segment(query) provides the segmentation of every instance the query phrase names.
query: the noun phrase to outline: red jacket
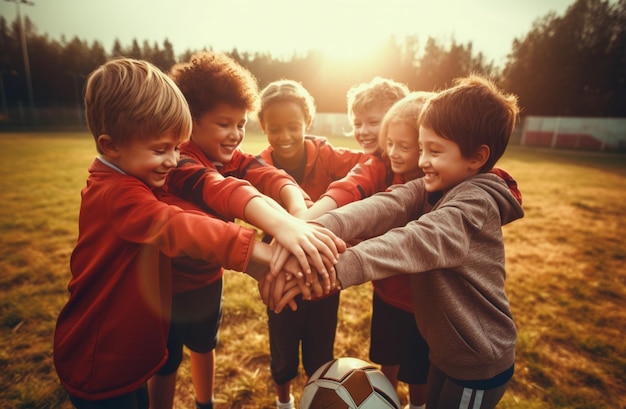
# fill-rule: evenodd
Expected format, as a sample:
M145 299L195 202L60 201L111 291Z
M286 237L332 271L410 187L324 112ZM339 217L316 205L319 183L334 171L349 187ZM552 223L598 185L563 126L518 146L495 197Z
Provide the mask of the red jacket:
M331 183L346 176L351 169L358 163L366 160L370 156L360 152L355 151L345 148L335 148L328 142L326 138L315 136L305 136L304 145L305 143L306 161L303 179L300 181L296 180L300 186L310 197L314 201L324 194ZM276 166L273 157L273 146L269 146L257 155L268 164Z
M237 218L244 219L244 210L248 202L255 197L260 197L262 193L279 201L280 190L287 185L297 185L289 175L260 161L252 155L236 150L230 163L218 166L207 157L198 145L191 141L181 144L181 159L177 168L169 174L167 189L171 195L161 197L165 201L190 210L196 208L221 219L232 221ZM173 260L173 292L178 293L206 286L222 278L224 269L218 264L182 257Z
M272 198L280 203L280 190L287 185L298 186L288 174L271 166L267 166L252 155L236 150L231 161L225 165L216 166L192 140L181 144L181 159L176 169L169 174L168 181L168 188L171 193L194 203L205 211L227 220L244 219L244 210L249 200L263 194Z
M208 217L202 212L184 211L179 207L168 205L158 200L154 192L137 178L122 174L96 159L89 168L89 176L82 192L78 240L71 256L70 265L72 276L69 283L70 298L58 316L54 337L54 363L61 382L69 393L82 399L97 400L115 397L135 390L145 383L167 359L166 347L171 299L171 274L169 257L183 256L214 261L234 270L244 271L249 261L255 236L254 230Z
M343 178L330 184L326 192L321 196L328 196L334 200L337 204L340 207L351 202L361 200L374 194L383 191L391 184L391 180L393 176L389 167L382 159L378 153L376 156L371 155L367 155L367 159L359 163Z

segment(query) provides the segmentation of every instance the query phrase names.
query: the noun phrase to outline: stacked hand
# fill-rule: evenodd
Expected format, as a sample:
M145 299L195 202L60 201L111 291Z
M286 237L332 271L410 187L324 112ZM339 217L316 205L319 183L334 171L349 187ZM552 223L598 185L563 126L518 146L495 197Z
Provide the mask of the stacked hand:
M328 249L318 249L319 253L307 256L312 263L303 263L301 254L293 254L276 240L272 241L272 257L269 273L259 283L259 290L264 303L272 310L278 313L288 304L293 311L297 308L294 299L298 294L302 294L302 298L306 300L322 297L339 289L337 284L336 273L334 266L337 261L338 255L346 249L346 244L329 230L308 222L306 226L312 226L315 236L319 238L320 242L327 244ZM301 267L306 266L303 274Z

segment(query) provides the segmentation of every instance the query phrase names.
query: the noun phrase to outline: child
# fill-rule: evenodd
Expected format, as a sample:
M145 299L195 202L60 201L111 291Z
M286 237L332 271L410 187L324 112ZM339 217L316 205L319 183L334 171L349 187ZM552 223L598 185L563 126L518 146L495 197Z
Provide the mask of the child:
M347 112L353 126L353 136L362 148L364 153L375 156L368 161L356 165L345 178L331 183L325 193L306 212L304 217L309 220L321 215L328 211L384 190L390 185L392 176L387 165L380 158L381 149L378 142L380 126L385 114L393 104L408 95L409 91L406 85L386 78L376 77L369 82L351 87L347 93Z
M425 176L364 200L350 204L321 217L317 221L345 239L373 237L345 250L336 266L338 280L343 288L395 274L411 273L413 310L416 322L430 348L430 368L427 385L427 409L458 407L462 401L474 408L495 408L503 395L513 374L517 333L505 291L504 247L501 226L524 216L521 205L502 178L489 172L504 152L519 113L516 97L504 93L488 80L477 76L471 76L460 80L451 88L440 93L428 101L420 117L420 164ZM362 224L364 217L375 218L372 223Z
M181 145L181 160L178 167L167 177L170 193L192 202L206 211L226 220L242 219L261 229L298 255L304 272L309 270L307 256L311 257L312 264L326 271L320 253L330 262L337 257L336 245L329 235L316 227L292 216L279 205L276 200L294 214L301 213L306 207L302 191L289 175L256 159L253 155L243 153L239 148L244 136L248 112L256 109L258 94L256 80L249 71L223 53L203 52L192 56L190 62L177 64L170 70L170 76L178 86L189 104L193 123L190 140ZM205 269L204 274L197 274L198 266L193 263L178 263L174 280L176 293L173 309L181 319L174 322L168 343L170 358L166 364L150 382L151 401L165 408L171 408L175 390L176 372L181 360L183 345L190 349L192 375L198 408L212 408L215 349L221 312L221 270ZM196 311L213 311L204 317Z
M300 83L290 80L280 80L271 83L262 90L258 120L271 145L257 155L267 163L288 172L313 200L317 200L326 190L330 183L343 177L359 162L369 158L362 153L342 148L334 148L325 138L307 135L315 114L314 99ZM339 303L339 292L315 301L303 301L297 298L297 311L286 310L277 315L268 309L268 318L270 346L272 356L271 369L278 397L276 402L279 409L294 408L293 397L290 393L290 382L298 374L300 342L302 346L302 360L305 371L309 377L320 366L334 357L333 349L337 320L337 311Z
M256 243L254 230L212 218L200 212L186 211L158 200L154 191L164 185L167 175L177 165L179 144L191 134L191 119L186 101L172 81L150 63L130 59L120 59L107 62L90 74L86 85L85 102L87 123L94 138L99 155L90 166L87 182L81 193L78 239L70 260L72 276L68 286L70 297L58 317L54 337L54 363L61 382L76 408L148 408L148 396L145 383L167 359L166 341L171 294L170 257L187 255L202 260L212 260L237 270L245 270L252 258L269 263L271 252L263 243Z
M428 348L415 323L411 302L410 275L402 274L372 281L374 292L373 296L369 359L373 362L381 365L381 370L396 388L399 379L409 385L409 402L406 409L423 409L426 397L426 379L429 367ZM383 162L388 163L393 173L393 184L403 183L424 176L418 165L419 155L419 129L418 118L424 103L435 94L427 92L412 92L392 106L386 113L380 126L379 145L382 149Z

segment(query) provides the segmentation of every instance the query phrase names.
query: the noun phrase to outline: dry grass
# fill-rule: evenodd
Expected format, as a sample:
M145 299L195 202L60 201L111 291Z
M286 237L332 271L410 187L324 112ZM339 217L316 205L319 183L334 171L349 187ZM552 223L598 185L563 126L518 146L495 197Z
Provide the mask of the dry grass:
M626 329L626 248L623 233L626 229L626 158L510 149L499 164L516 176L524 196L525 218L505 227L508 277L507 288L519 330L518 354L514 381L501 403L501 408L626 408L626 346L622 340ZM0 134L0 232L0 385L0 408L70 408L52 365L52 334L57 313L66 300L69 256L75 241L80 192L87 174L86 169L95 155L92 141L87 134ZM241 273L228 272L225 281L225 301L218 353L216 408L273 408L274 393L270 373L265 309L258 299L255 282ZM368 283L342 292L335 355L367 358L371 288ZM187 360L180 367L176 408L189 408L194 399ZM256 154L265 144L264 138L250 135L243 148ZM333 138L334 145L354 146L351 139ZM300 375L293 388L297 399L305 378Z

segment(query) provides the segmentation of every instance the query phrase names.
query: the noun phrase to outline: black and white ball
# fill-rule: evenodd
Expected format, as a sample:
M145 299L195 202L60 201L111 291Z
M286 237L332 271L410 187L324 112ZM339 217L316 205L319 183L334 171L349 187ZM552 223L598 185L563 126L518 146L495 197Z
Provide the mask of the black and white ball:
M348 357L342 357L328 362L321 366L311 377L305 386L301 395L300 404L300 409L401 409L400 403L396 391L383 373L374 365L360 359Z

